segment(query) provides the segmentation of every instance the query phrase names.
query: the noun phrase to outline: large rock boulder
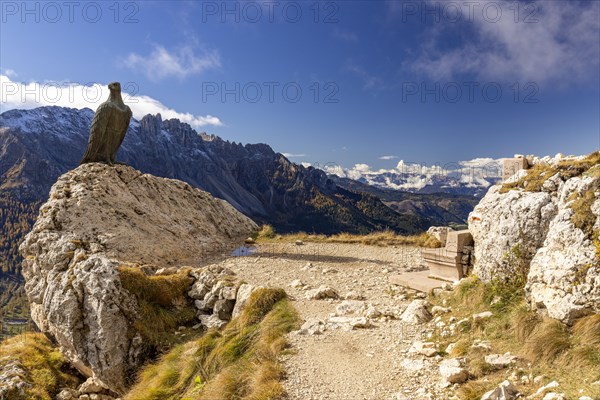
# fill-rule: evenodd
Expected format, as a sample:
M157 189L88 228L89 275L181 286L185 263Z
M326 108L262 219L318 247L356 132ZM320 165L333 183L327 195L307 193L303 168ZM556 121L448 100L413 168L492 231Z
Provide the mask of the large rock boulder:
M139 365L141 340L132 323L140 312L136 298L122 286L118 268L122 263L166 267L199 264L208 256L249 235L257 226L227 203L180 181L152 176L123 165L86 164L61 176L52 188L48 202L41 207L38 219L20 247L24 259L23 268L32 317L41 330L55 339L64 354L79 371L117 393L124 393L127 375Z
M589 191L595 192L591 210L595 221L590 221L596 232L600 230L600 192L598 192L598 177L571 178L561 186L557 196L558 213L551 223L544 242L531 261L526 290L529 299L535 307L546 309L549 316L569 324L575 319L591 312L600 312L600 267L597 252L599 250L593 239L580 229L576 228L572 220L574 198Z
M473 273L483 281L488 282L495 278L501 278L515 274L515 257L521 257L523 264L528 264L534 256L537 249L541 247L549 228L550 223L556 214L557 208L552 195L546 192L536 193L530 193L516 190L501 194L501 186L493 186L471 214L469 220L469 228L475 243L475 263Z
M533 307L542 310L550 316L570 325L574 319L591 312L600 312L600 248L597 237L600 230L600 166L597 161L600 156L597 152L587 158L565 159L548 164L540 164L532 171L521 171L502 185L493 186L469 216L469 227L475 242L475 258L474 273L484 282L511 277L524 273L526 294Z

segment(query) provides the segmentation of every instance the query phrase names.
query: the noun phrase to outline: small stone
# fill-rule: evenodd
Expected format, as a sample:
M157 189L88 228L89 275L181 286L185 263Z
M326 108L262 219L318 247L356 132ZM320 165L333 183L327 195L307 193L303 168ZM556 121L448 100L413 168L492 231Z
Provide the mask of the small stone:
M446 313L448 313L452 310L448 307L434 306L431 311L434 316Z
M306 285L301 281L302 280L297 279L293 281L292 281L289 286L296 289L301 288Z
M84 383L82 383L78 389L78 393L82 394L99 393L105 389L105 387L93 377L89 377Z
M423 342L418 341L414 342L409 350L409 353L415 353L423 355L427 357L431 357L437 354L437 350L435 347L435 343L429 342Z
M306 299L311 300L337 299L339 296L337 292L333 288L326 286L321 285L319 288L311 290L306 293Z
M442 377L446 380L451 383L460 383L465 382L468 378L468 374L467 370L463 368L460 360L456 358L444 360L440 363L439 372Z
M372 306L370 307L369 307L365 313L365 316L372 319L378 318L382 316L382 313L376 308Z
M513 356L509 353L503 355L499 354L494 354L488 355L484 357L486 363L493 367L495 369L502 369L508 367L516 361L517 357Z
M472 315L472 318L474 321L479 320L487 319L493 316L493 313L489 311L486 311L484 312Z
M400 319L405 322L418 324L419 323L424 323L429 321L432 319L432 315L430 313L427 308L430 303L424 300L413 300L402 314Z
M533 396L534 397L540 396L545 393L552 389L553 389L559 386L559 383L555 381L552 381L546 385L541 387L537 390Z
M297 246L300 246L304 244L305 243L301 240L296 240L295 243Z
M543 400L566 400L566 398L565 394L561 393L557 393L551 392L549 393L547 393L543 398Z
M347 300L365 300L365 296L359 293L354 291L350 291L343 297Z
M456 347L457 343L451 343L446 347L445 352L448 354L452 354L453 351Z
M520 395L520 394L516 387L511 384L507 379L499 385L499 386L492 390L485 393L481 398L481 400L510 400L517 399Z
M299 334L306 335L317 335L321 334L327 330L326 324L322 321L317 319L309 319L302 325L299 331Z
M353 300L345 300L336 307L336 315L340 316L354 314L360 314L364 311L365 307L365 303L361 301Z

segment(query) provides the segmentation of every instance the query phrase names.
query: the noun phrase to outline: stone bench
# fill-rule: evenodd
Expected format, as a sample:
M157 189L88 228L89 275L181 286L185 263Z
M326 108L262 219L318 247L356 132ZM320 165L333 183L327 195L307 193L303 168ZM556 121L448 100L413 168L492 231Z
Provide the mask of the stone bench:
M429 268L429 276L432 278L450 281L455 281L464 278L469 272L469 268L473 243L473 238L468 230L450 231L447 236L446 245L444 248L422 250L422 254L425 265Z

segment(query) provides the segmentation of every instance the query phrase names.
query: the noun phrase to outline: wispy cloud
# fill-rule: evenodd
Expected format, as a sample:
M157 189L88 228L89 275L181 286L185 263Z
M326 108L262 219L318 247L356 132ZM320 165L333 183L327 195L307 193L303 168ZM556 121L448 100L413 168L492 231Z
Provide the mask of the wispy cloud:
M29 109L44 106L61 106L81 109L86 107L94 109L108 98L109 91L105 83L98 83L90 85L82 85L75 83L49 82L33 82L25 83L13 81L7 75L0 75L0 84L2 88L2 94L0 100L0 112L12 109ZM196 128L207 126L222 126L223 124L219 118L211 115L204 116L180 112L168 107L159 101L151 97L143 95L130 95L123 93L124 102L131 108L134 116L139 119L145 115L160 113L164 119L176 118ZM123 82L123 91L127 92L129 84Z
M346 64L345 69L362 80L363 84L363 89L368 90L378 90L382 89L384 82L381 78L373 74L368 71L363 67L357 64L352 61L348 61Z
M14 70L10 69L4 69L3 72L4 75L8 77L13 78L17 76L18 75Z
M383 155L385 156L380 156L379 159L382 160L391 160L399 158L398 156L390 155Z
M302 153L297 154L295 153L281 153L287 158L293 158L306 157L306 154Z
M205 50L197 54L196 46L188 45L184 45L170 51L161 45L154 45L152 51L146 56L140 55L136 53L131 53L123 60L123 64L130 69L136 71L140 71L150 79L156 81L171 77L182 79L192 75L198 74L210 69L219 68L221 65L219 53L215 50Z
M481 10L486 4L480 4L479 12L474 12L471 20L454 23L443 20L427 31L417 57L404 65L435 80L451 79L463 74L470 74L479 79L517 81L551 82L561 83L594 79L600 66L600 2L542 1L534 2L527 13L532 13L529 22L515 22L514 2L510 0L494 0L495 7L500 7L503 12L499 21L491 22ZM472 29L469 39L461 42L457 46L449 47L447 37L464 29ZM438 2L429 0L430 5ZM521 19L527 16L523 11Z
M332 34L334 38L344 41L350 42L354 42L355 43L359 41L359 39L357 35L353 32L336 27L335 29L334 29Z

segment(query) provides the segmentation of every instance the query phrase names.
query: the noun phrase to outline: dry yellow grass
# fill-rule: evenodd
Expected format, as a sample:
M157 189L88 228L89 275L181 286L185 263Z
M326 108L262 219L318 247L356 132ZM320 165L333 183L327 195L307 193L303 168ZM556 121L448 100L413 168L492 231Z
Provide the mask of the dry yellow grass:
M482 311L489 310L494 313L492 318L465 325L466 329L459 330L450 337L436 336L442 350L450 343L457 343L450 355L466 357L471 379L457 391L461 399L478 399L485 392L506 378L506 372L491 370L483 360L485 353L475 347L471 347L475 340L485 340L491 342L493 354L509 352L519 357L518 366L525 374L544 375L550 380L557 380L568 398L578 398L584 394L594 398L600 398L600 388L590 384L600 379L600 315L592 315L577 320L571 328L555 320L540 316L528 308L521 288L502 287L499 283L486 285L474 278L469 278L449 295L431 299L435 303L440 304L444 301L452 307L452 312L443 316L445 321L452 317L462 319ZM532 394L540 385L514 383L524 394Z
M190 289L193 280L188 276L188 270L182 270L176 274L171 275L149 276L145 275L139 267L131 266L121 266L119 270L122 286L136 297L140 312L139 318L134 321L134 327L142 336L147 347L159 350L169 348L179 340L172 333L180 326L195 323L195 309L187 300L186 294Z
M25 389L25 398L35 400L50 400L54 398L60 388L67 387L75 387L79 382L78 374L74 371L58 349L54 347L48 338L40 333L29 333L13 337L0 343L0 364L17 361L25 372L23 379L32 385ZM24 398L16 393L7 393L7 399Z
M138 382L126 397L127 400L181 400L275 400L284 395L280 381L284 373L277 359L288 344L283 336L298 326L298 315L286 298L285 291L278 289L260 289L253 293L242 315L229 323L223 331L210 330L202 338L179 345L160 359L157 363L145 367L140 374Z
M501 193L505 193L511 190L520 189L530 192L537 192L541 191L543 184L551 177L557 174L564 180L583 175L594 176L600 176L600 151L597 151L580 160L566 160L559 162L556 166L552 166L545 164L537 164L528 170L526 176L516 182L503 184L500 190Z
M387 231L375 232L363 235L356 234L342 233L330 236L324 235L301 233L278 235L270 225L264 225L258 234L257 241L264 243L292 243L298 240L308 243L328 243L359 244L386 247L384 246L407 245L431 248L436 248L441 247L441 242L425 233L418 235L411 235L407 236L399 235L392 231Z

